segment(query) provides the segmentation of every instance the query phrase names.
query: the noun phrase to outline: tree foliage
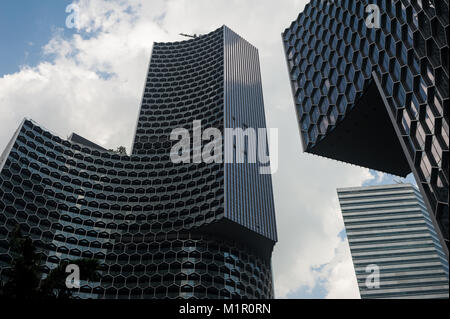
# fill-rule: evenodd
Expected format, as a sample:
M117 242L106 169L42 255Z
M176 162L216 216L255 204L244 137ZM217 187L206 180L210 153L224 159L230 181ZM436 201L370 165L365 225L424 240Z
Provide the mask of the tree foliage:
M68 261L63 261L55 268L51 270L45 278L40 268L42 256L38 251L30 237L25 237L21 234L20 227L18 226L10 233L10 245L13 256L13 260L11 264L11 268L7 275L9 280L4 284L0 285L0 296L9 298L26 300L45 299L69 299L73 298L73 290L66 287L66 279L69 274L65 272L67 265L72 264L78 265L80 272L80 280L95 281L100 278L99 272L100 266L98 260L85 258Z
M117 153L121 155L127 155L126 148L123 146L119 146L116 151L116 153Z

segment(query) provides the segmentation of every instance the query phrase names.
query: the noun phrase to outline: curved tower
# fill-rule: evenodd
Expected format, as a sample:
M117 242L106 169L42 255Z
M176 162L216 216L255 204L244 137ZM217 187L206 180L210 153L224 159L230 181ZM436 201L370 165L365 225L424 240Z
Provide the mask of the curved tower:
M196 160L195 154L200 146L191 139L192 154L188 163L173 163L169 154L176 141L169 138L173 130L183 128L195 135L195 121L201 121L202 129L216 128L223 133L225 128L247 127L266 128L257 50L225 26L215 31L188 41L154 44L131 156L123 156L103 149L75 134L68 140L63 140L29 120L23 122L0 159L0 266L3 276L7 277L9 264L12 259L7 239L8 232L19 222L23 231L31 236L46 256L43 269L46 273L64 259L70 260L82 257L98 259L102 266L100 283L83 283L77 295L84 298L273 298L271 253L276 240L276 235L271 176L259 174L260 163L225 164L221 161L206 163Z

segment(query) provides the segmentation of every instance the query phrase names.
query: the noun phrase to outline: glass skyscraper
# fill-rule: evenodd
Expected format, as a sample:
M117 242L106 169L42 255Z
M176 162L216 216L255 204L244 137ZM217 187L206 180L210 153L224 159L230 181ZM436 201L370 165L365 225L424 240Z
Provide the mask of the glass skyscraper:
M449 104L449 2L440 0L381 0L373 1L348 0L330 1L312 0L282 34L303 147L307 152L401 176L413 172L448 256L449 222L448 216L449 136L448 112Z
M83 257L99 259L102 268L100 282L83 283L77 294L83 298L273 298L271 254L277 238L271 176L259 174L259 169L267 164L252 163L228 164L219 161L210 163L192 161L176 164L170 158L171 147L177 142L169 138L175 128L183 128L194 134L194 121L202 121L202 129L217 128L223 133L224 128L265 128L265 117L257 49L224 25L215 31L186 41L154 44L147 76L131 155L122 155L106 150L76 134L66 141L27 118L19 127L0 159L0 267L2 278L7 278L12 256L7 236L18 223L24 234L31 236L45 256L42 268L46 274L61 261ZM190 143L194 153L200 145Z
M376 186L343 188L337 190L361 297L365 299L378 298L448 298L449 294L448 275L448 262L420 192L413 186L409 184L395 184ZM378 279L374 279L373 275L378 275Z

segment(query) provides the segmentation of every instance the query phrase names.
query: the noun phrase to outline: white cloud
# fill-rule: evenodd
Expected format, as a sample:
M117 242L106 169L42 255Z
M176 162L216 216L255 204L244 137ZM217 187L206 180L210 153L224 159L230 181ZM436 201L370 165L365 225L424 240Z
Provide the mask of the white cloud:
M3 149L24 116L29 117L64 137L74 131L109 148L125 145L130 149L152 43L156 41L171 41L182 40L177 33L206 33L225 24L259 48L267 119L269 127L278 127L280 136L279 171L273 176L279 239L273 256L276 296L284 297L302 287L313 288L319 279L325 281L328 289L328 297L357 297L357 289L347 245L337 236L343 228L336 192L336 187L357 186L370 177L369 170L302 153L281 39L281 33L304 7L305 0L287 1L257 0L132 0L92 1L82 0L78 2L80 10L79 32L71 37L65 36L63 30L58 30L43 49L47 58L37 65L23 67L19 72L0 77L0 149ZM322 265L320 272L313 269Z
M320 278L326 280L326 287L328 292L326 298L333 299L340 299L344 298L349 299L359 299L360 297L359 291L357 288L357 281L353 265L347 240L341 241L336 249L336 254L331 263L326 265L320 275Z

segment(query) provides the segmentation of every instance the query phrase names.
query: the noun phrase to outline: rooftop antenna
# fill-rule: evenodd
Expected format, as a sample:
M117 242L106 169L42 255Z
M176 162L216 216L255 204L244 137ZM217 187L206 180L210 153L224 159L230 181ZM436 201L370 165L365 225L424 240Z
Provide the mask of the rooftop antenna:
M394 178L394 182L398 184L404 184L404 181L399 178Z
M190 38L197 38L198 36L197 34L189 35L190 34L179 33L179 35Z

